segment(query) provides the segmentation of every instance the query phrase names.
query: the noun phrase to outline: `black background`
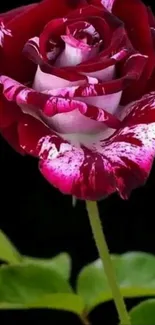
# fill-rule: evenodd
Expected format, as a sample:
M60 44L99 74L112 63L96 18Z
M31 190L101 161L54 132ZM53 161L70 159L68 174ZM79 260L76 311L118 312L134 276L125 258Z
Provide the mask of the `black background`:
M84 202L78 202L76 208L72 208L71 197L63 195L47 183L38 171L37 160L30 157L23 157L13 151L7 143L0 137L0 227L11 239L20 251L23 254L40 257L51 257L62 251L66 251L71 255L73 263L72 280L74 286L77 273L82 266L97 258L97 252L92 237ZM122 253L128 251L141 251L150 252L155 254L155 229L154 225L155 211L155 165L145 186L134 191L128 201L123 201L115 194L103 201L99 203L100 213L109 247L112 253ZM32 320L37 323L39 319L44 324L80 324L80 322L73 314L51 311L38 311L1 311L0 316L0 323L9 322L16 324L26 321ZM112 303L108 303L100 306L90 315L90 319L93 324L116 324L116 315L114 307ZM21 5L31 3L31 1L21 0L11 2L3 1L0 5L0 12L6 11ZM127 301L129 308L138 301ZM144 2L153 8L151 1Z

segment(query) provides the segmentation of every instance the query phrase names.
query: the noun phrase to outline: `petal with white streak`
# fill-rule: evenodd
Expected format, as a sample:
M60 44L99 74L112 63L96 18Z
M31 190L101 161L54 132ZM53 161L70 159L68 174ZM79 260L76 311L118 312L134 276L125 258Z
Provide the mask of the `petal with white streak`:
M102 109L95 106L89 105L83 102L72 99L68 99L60 97L51 96L51 94L40 93L30 88L26 87L6 76L0 76L0 82L2 83L4 100L5 100L7 106L7 101L11 102L13 103L12 107L16 104L21 107L23 112L41 120L53 129L59 132L64 133L93 133L105 129L105 125L111 128L118 128L120 125L120 121L115 117L111 114Z
M69 87L84 84L85 82L84 78L81 75L81 80L76 81L72 81L65 79L61 78L61 77L46 73L41 70L39 66L38 67L37 72L36 72L33 84L33 88L36 90L41 92L42 91L58 88L65 87Z
M126 199L129 195L132 189L144 184L149 175L155 154L155 93L146 96L140 100L128 106L127 115L121 128L111 137L107 140L102 140L101 137L98 141L94 139L94 143L92 143L91 148L87 148L86 143L80 147L73 146L72 144L64 140L53 132L47 129L44 136L41 135L36 144L36 152L40 159L40 168L41 172L47 180L65 194L71 194L82 199L97 200L117 190L122 198ZM34 133L35 123L41 123L33 119L27 126L25 132L23 123L20 128L20 134L23 145L27 140L26 133L28 136L29 142ZM24 131L24 137L21 136Z
M90 3L95 6L100 6L105 8L111 12L112 10L113 5L116 0L90 0Z
M120 91L112 94L100 96L90 97L89 96L81 98L74 98L77 100L81 100L86 103L92 105L96 106L99 108L105 109L108 112L114 115L115 114L117 113L117 109L118 109L122 93L122 91Z

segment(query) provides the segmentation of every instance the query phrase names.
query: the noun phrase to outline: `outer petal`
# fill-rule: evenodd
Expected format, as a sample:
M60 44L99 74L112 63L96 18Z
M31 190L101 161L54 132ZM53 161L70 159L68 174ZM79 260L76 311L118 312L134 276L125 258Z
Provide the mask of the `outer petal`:
M113 7L112 12L118 17L125 23L125 27L132 42L132 43L136 49L142 53L147 54L149 54L153 47L152 45L152 41L149 23L147 8L146 7L141 0L115 0ZM143 35L143 37L140 36Z
M95 5L93 6L105 7L107 10L111 11L113 6L113 3L116 1L114 0L89 0L90 4Z
M148 15L149 23L150 27L151 27L155 28L155 17L150 7L147 7Z
M93 186L94 181L96 182L96 190L101 190L102 194L105 189L109 194L115 190L111 184L111 181L108 174L108 162L105 162L105 169L98 169L99 174L95 181L95 170L93 170L93 165L95 161L98 166L103 167L102 158L99 157L98 161L96 161L96 154L91 152L86 149L82 149L74 147L65 141L54 133L47 129L46 132L47 132L46 136L42 137L42 133L40 133L40 141L38 132L38 142L33 140L34 128L40 129L40 122L36 121L35 119L31 118L26 119L25 115L25 121L21 122L19 127L20 129L19 135L21 146L24 147L26 152L30 153L31 148L41 159L40 164L40 169L43 174L52 184L60 189L64 194L76 193L76 196L83 198L85 197L87 192L87 197L92 198L93 196L97 197L97 193L98 192L94 193ZM51 162L49 166L49 151L50 152Z
M151 76L148 81L147 86L147 92L154 91L155 89L155 67ZM151 27L152 41L153 39L154 51L155 49L155 27Z
M105 123L109 127L114 128L118 128L119 122L111 113L115 111L119 103L121 92L126 85L134 79L138 77L146 58L137 54L136 56L131 56L124 66L124 76L120 79L111 81L110 83L92 85L87 83L87 87L73 87L69 89L58 90L58 93L39 93L5 76L0 76L0 81L3 86L3 93L5 97L9 102L13 102L19 105L23 111L23 112L44 120L48 125L62 133L80 133L97 132L105 127ZM9 119L16 118L16 115L12 114L14 108L16 114L16 105L7 104L5 112L2 106L4 116L9 113L8 109L11 109L10 113L4 122L11 120ZM3 105L7 103L4 99ZM82 101L78 101L80 96ZM91 106L94 102L95 107ZM77 116L75 115L75 111L77 111ZM83 103L84 100L87 104ZM61 97L55 97L56 95Z
M47 128L47 134L42 137L38 138L36 145L36 153L40 158L40 169L45 178L53 185L66 194L71 194L83 199L87 199L96 200L117 190L122 198L127 198L131 191L145 182L149 174L155 154L155 93L146 96L140 100L130 105L126 108L126 116L124 124L120 130L116 132L114 136L104 141L101 138L87 147L82 145L78 148L65 141L57 135L50 132ZM24 137L22 137L22 147L24 144L27 151L27 137L30 139L36 126L39 122L34 119L27 123L26 132L23 129L25 125L21 124L21 129L24 133Z
M41 138L45 136L49 133L50 133L50 129L46 126L44 124L28 115L23 115L21 119L19 121L17 129L19 142L20 142L20 146L21 150L25 151L26 153L37 157L38 153L37 149L38 143L40 139ZM35 127L35 133L34 130L34 125Z
M20 119L22 113L19 107L16 103L8 102L10 101L6 100L4 96L0 96L0 129L8 127L13 124Z
M116 79L109 81L96 83L92 84L91 82L83 85L69 87L60 88L51 90L51 86L52 82L51 77L53 77L48 74L43 74L43 76L36 75L36 79L35 79L37 83L35 85L40 87L34 87L38 90L45 90L45 92L50 94L54 96L59 96L67 98L73 98L77 100L80 100L88 104L91 104L104 109L110 113L114 114L119 104L122 92L125 88L131 84L140 77L143 70L147 61L147 57L140 54L136 54L130 56L126 61L121 72L122 78ZM106 74L107 68L103 69L103 75ZM107 60L114 63L114 58ZM40 88L41 85L44 85L46 87L44 89ZM45 80L46 85L41 80Z
M37 3L33 3L35 4L25 5L27 6L22 6L18 8L13 9L7 12L1 13L0 16L0 20L2 19L4 23L8 23L9 21L13 19L18 15L26 11L26 10L34 7L37 6Z
M128 33L130 39L135 48L142 53L148 55L149 59L141 78L135 85L127 90L124 96L123 100L123 104L130 101L138 98L146 92L147 86L148 81L155 67L155 53L152 38L150 27L150 20L148 16L148 12L146 6L139 0L115 0L113 7L112 12L117 16L125 23L125 27ZM136 86L136 92L134 91Z
M11 102L13 102L13 106L17 104L19 105L24 113L34 116L38 119L42 119L46 124L55 129L55 127L59 125L59 132L64 133L80 133L97 132L97 131L105 128L105 125L112 128L118 128L121 122L115 117L104 110L84 103L80 101L75 100L56 97L49 94L45 94L34 91L34 90L24 86L8 77L4 76L0 76L0 80L3 86L3 92L4 98L2 97L5 104L7 105L6 99ZM61 116L61 122L55 121L58 114L58 120ZM77 111L77 116L73 113Z
M142 96L147 90L147 85L153 71L155 67L155 55L150 26L155 27L155 20L151 11L145 6L141 0L91 0L91 3L94 4L105 7L109 10L112 10L112 13L115 15L125 23L125 28L127 31L130 39L135 48L142 53L148 55L149 59L144 71L140 80L127 89L124 94L122 100L123 105ZM143 37L140 36L143 35Z
M3 129L0 129L0 133L3 137L11 146L14 150L21 154L25 154L25 152L20 145L19 142L18 129L17 131L18 125L16 122L12 124L8 127Z

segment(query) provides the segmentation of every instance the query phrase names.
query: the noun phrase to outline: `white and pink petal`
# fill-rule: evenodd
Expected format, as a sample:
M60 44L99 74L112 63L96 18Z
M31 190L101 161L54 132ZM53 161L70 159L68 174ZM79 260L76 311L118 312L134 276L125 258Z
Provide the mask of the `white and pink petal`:
M45 123L55 130L62 133L95 133L103 129L107 126L115 129L120 126L120 121L115 117L111 114L102 109L71 98L65 98L53 96L50 94L40 93L30 88L26 87L6 76L1 76L0 80L3 86L3 93L4 99L18 105L24 113L28 114L35 117L37 119L41 119Z
M36 152L40 158L40 168L41 172L47 180L65 194L72 194L79 198L84 199L97 200L118 190L121 197L126 199L134 188L144 184L149 175L155 154L155 93L153 93L132 104L126 111L130 113L125 118L123 127L107 140L102 140L94 141L91 148L83 145L77 147L66 141L56 134L47 129L47 134L45 134L36 141ZM29 140L33 134L35 123L41 123L33 119L30 128L27 122L26 130ZM21 144L27 146L26 133ZM148 110L149 106L151 111L148 119Z

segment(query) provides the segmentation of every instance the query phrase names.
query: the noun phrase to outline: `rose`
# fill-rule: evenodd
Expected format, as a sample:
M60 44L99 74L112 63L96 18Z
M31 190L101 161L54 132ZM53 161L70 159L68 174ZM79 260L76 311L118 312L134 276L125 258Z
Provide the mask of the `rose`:
M39 166L42 173L51 184L58 188L64 193L74 195L79 198L95 200L112 193L118 191L122 198L127 198L132 189L144 183L150 172L155 152L155 91L154 77L155 57L155 20L150 10L144 6L140 0L114 0L66 1L45 0L40 3L22 7L0 15L1 24L0 35L0 130L5 139L18 151L22 154L26 153L40 158Z

